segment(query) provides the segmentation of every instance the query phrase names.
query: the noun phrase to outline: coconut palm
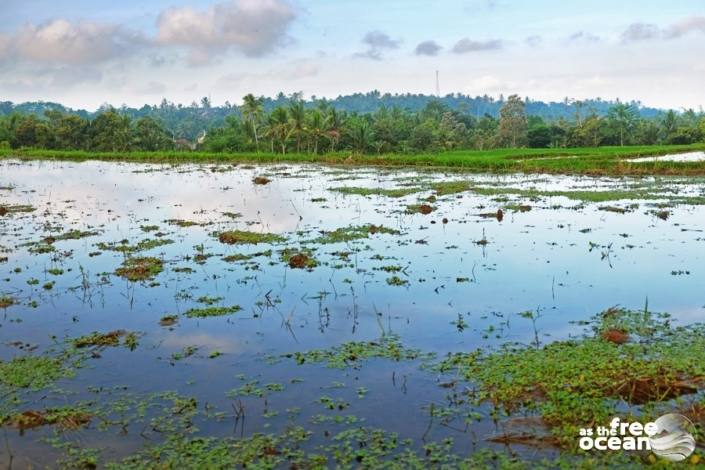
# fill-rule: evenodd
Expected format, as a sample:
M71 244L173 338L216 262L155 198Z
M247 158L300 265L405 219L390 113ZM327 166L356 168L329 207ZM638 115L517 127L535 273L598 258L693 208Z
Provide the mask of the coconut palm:
M608 110L608 118L618 130L620 138L620 146L624 146L625 134L632 130L637 118L637 114L633 106L622 103L618 103Z
M328 127L330 116L323 114L320 110L316 109L310 113L307 128L309 137L313 146L313 153L317 155L319 148L319 142L324 138L328 136Z
M289 115L291 123L291 132L295 135L297 152L300 153L302 140L306 131L305 114L305 110L303 100L294 95L289 105Z
M243 105L239 108L244 117L251 125L255 141L257 153L259 150L258 141L257 124L263 114L263 105L264 99L261 97L256 97L252 94L248 94L243 97Z
M372 138L372 130L367 120L359 117L350 122L349 134L352 141L354 150L361 154L365 152L370 145Z
M328 128L326 134L331 144L330 151L335 151L341 136L342 121L340 112L339 114L334 107L330 107L326 118L328 122Z
M292 132L289 122L287 111L281 107L276 107L269 116L267 132L267 136L270 138L272 146L272 152L274 149L274 144L275 140L278 141L282 155L286 153L286 144Z

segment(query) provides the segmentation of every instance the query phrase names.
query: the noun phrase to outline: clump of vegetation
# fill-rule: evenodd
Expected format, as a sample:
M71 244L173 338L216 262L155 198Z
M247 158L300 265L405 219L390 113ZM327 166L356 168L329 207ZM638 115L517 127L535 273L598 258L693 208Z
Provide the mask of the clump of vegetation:
M223 316L233 314L241 310L241 307L238 305L234 305L229 307L217 307L195 308L189 310L184 313L185 316L189 318L201 318Z
M476 402L489 401L508 411L523 409L539 413L545 423L551 426L555 437L563 444L574 447L577 428L585 423L608 422L610 417L616 415L621 403L640 404L657 402L696 392L705 384L705 325L697 325L686 328L671 328L668 316L644 311L630 311L613 308L598 315L593 322L594 334L580 339L553 342L543 347L509 346L495 353L476 352L451 354L437 366L442 371L456 371L479 387L475 396Z
M288 258L288 265L293 269L313 269L318 264L316 260L310 257L304 253L297 253Z
M142 281L154 278L157 275L163 271L163 263L160 259L152 257L132 257L126 259L122 266L115 271L117 275L125 278L130 281Z
M56 248L52 244L40 242L41 243L29 243L28 246L29 246L28 251L34 254L42 254L54 252Z
M4 295L0 296L0 308L7 308L15 304L15 300L11 297L9 296Z
M173 240L156 238L157 239L148 239L142 240L133 245L129 244L128 240L123 240L119 242L109 243L102 242L95 244L100 250L113 251L129 254L148 250L174 243Z
M528 212L532 210L532 206L531 205L523 204L507 204L504 208L506 211L519 212L523 213Z
M415 213L419 213L425 215L429 214L435 210L435 207L428 204L415 204L411 205L408 205L405 212L411 214Z
M389 285L394 286L403 286L408 284L409 282L408 281L397 276L393 276L391 277L386 279L386 283Z
M279 235L268 233L260 233L236 230L235 230L218 233L218 238L221 243L230 244L248 244L271 243L284 242L285 238Z
M450 181L446 182L440 182L431 184L431 188L435 191L436 196L442 196L464 192L469 190L470 186L468 182L464 181Z
M223 297L213 297L206 295L202 296L200 296L196 301L203 304L209 305L213 305L223 300Z
M174 314L170 314L164 316L160 318L159 323L162 326L172 326L177 323L179 316Z
M387 335L375 341L350 342L328 349L321 349L285 354L284 357L294 358L297 364L326 363L329 368L344 368L350 366L359 366L361 361L376 358L390 359L396 361L422 359L430 359L434 355L430 353L423 353L417 349L404 348L397 335Z
M337 229L331 232L323 232L322 236L313 240L312 243L327 244L345 242L367 238L372 234L377 234L377 233L398 235L400 233L398 230L392 229L382 226L367 224L368 225L355 226L351 226Z
M280 252L281 260L285 262L293 269L303 269L312 270L319 265L318 261L314 258L312 250L304 249L292 249L288 248Z
M705 204L705 198L698 196L679 196L675 197L666 195L656 192L639 189L628 189L624 190L618 189L601 191L579 190L558 190L554 191L548 190L494 187L484 188L476 188L472 189L474 193L487 196L504 195L515 195L533 200L537 200L542 197L564 197L571 200L586 202L604 202L624 200L655 200L666 199L675 203L698 205Z
M372 195L383 196L394 198L398 198L403 197L422 191L424 188L414 187L390 189L376 188L352 187L334 187L329 189L329 191L338 192L343 194L368 196Z
M48 239L50 238L52 241L72 240L76 240L88 237L95 236L101 233L97 231L89 231L73 230L69 231L61 234L54 237L47 237L47 243L49 243Z
M170 225L174 225L183 228L188 227L203 225L194 221L180 219L169 219L164 221Z
M122 330L115 330L107 333L94 332L88 335L82 336L73 340L73 345L78 348L92 347L98 347L119 346L120 342L120 338L126 335L128 331Z
M8 214L17 213L21 213L32 212L36 210L36 208L30 205L7 205L3 206L0 206L0 217Z
M82 427L86 425L91 421L92 415L86 411L79 408L71 407L63 407L61 408L51 408L44 410L28 410L8 416L0 420L0 425L13 427L21 431L34 428L48 425L57 427L63 430L74 430Z
M59 358L44 356L26 355L16 357L9 361L5 362L0 362L0 384L10 387L19 388L42 389L60 378L69 376L73 373L71 369L65 366Z
M257 185L265 185L271 182L271 179L265 176L257 176L253 178L253 183Z
M399 272L403 270L402 266L394 265L384 265L386 266L382 266L379 268L374 268L385 272L392 273L394 273Z

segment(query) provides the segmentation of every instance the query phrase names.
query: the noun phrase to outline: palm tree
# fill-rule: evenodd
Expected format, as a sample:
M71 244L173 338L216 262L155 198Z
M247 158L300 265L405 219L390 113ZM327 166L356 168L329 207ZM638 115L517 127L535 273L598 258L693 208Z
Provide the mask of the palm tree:
M278 140L282 154L285 154L286 150L286 144L292 132L289 123L287 111L281 107L276 107L269 116L267 134L271 140L273 150L275 140Z
M328 135L328 131L327 131L329 120L329 116L325 116L320 110L316 109L311 112L309 122L307 126L309 136L313 144L313 153L317 155L320 140Z
M367 120L363 118L357 118L351 123L350 130L350 136L353 142L354 149L361 154L365 152L369 145L372 139L372 130Z
M334 107L331 107L326 118L328 122L328 129L326 133L329 140L331 144L330 150L335 151L337 145L340 139L341 135L341 130L342 126L341 117Z
M295 96L289 104L289 114L291 122L291 130L294 135L295 133L296 139L297 153L300 153L301 149L301 142L306 129L305 128L305 110L303 101L299 98Z
M618 103L609 109L608 114L609 119L613 122L619 131L620 139L620 146L624 146L624 141L625 133L629 132L633 127L636 121L636 112L633 107L633 106L622 103Z
M255 141L257 153L259 150L258 143L257 124L263 113L263 105L264 99L261 97L257 98L253 94L249 94L243 97L243 104L240 108L241 112L247 121L251 123Z

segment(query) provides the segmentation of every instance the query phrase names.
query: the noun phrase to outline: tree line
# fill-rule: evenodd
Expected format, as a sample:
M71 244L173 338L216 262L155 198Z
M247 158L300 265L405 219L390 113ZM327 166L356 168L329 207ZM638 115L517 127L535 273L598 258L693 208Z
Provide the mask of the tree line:
M614 102L603 114L577 105L571 118L548 119L527 112L527 102L515 94L503 100L496 117L488 113L480 116L447 105L441 100L430 100L417 111L393 107L381 107L374 112L360 113L339 109L327 100L316 100L312 106L296 93L268 111L265 98L249 94L243 98L241 106L230 106L230 111L216 124L200 129L201 138L188 141L178 137L176 130L160 119L148 115L135 118L119 109L105 107L93 116L76 114L56 109L45 109L42 114L13 112L0 117L0 146L74 150L107 151L195 149L217 152L321 153L343 151L362 153L414 153L461 149L587 147L616 145L688 144L705 141L705 113L691 110L680 112L668 111L645 117L634 103ZM201 106L206 110L211 104L206 102Z

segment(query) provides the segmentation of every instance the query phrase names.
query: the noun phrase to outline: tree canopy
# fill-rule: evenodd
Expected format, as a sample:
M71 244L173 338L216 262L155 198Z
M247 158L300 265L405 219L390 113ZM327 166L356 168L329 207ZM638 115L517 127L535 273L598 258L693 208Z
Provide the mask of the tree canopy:
M455 108L442 99L427 100L424 106L414 111L395 106L382 106L371 112L348 111L327 100L304 101L300 94L276 98L277 106L267 107L268 99L247 94L240 106L228 106L228 112L214 120L202 119L166 120L148 111L137 115L130 111L106 106L94 114L73 113L61 107L45 107L43 113L19 112L17 107L9 106L10 114L0 115L0 145L16 148L24 147L105 151L192 149L197 146L197 136L205 134L198 144L202 149L216 152L265 151L282 153L301 152L317 154L332 151L348 151L360 153L400 153L433 152L456 149L478 149L520 147L585 147L611 145L689 144L705 140L705 114L691 110L680 112L668 111L645 117L636 103L615 102L601 114L585 102L573 106L575 113L569 118L550 119L531 113L532 103L516 95L501 100L496 116L489 113L479 115L463 107ZM215 109L207 98L193 105L204 116L213 115ZM164 101L160 108L173 106Z

